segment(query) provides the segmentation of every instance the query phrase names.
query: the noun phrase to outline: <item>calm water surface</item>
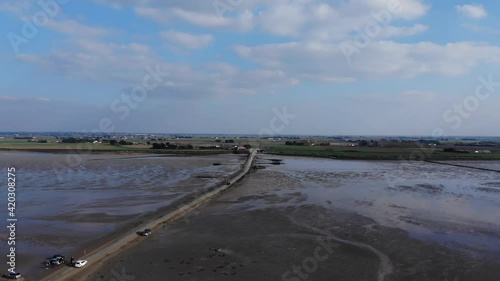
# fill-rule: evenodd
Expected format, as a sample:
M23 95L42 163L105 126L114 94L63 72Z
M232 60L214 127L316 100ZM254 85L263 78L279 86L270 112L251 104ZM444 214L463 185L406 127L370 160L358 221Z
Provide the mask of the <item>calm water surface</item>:
M267 170L284 174L290 178L300 181L302 188L291 190L284 188L272 192L282 197L299 191L305 199L297 201L292 200L280 203L272 203L273 207L284 207L292 205L315 204L332 209L341 209L351 211L373 219L378 223L387 226L400 228L408 232L411 237L467 251L473 254L491 256L500 259L500 173L426 163L404 164L392 161L354 161L285 157L282 165L267 165ZM472 163L480 167L500 167L500 162L481 161ZM266 208L270 205L259 200L249 203L255 208Z
M85 160L81 165L67 166L68 155L43 153L0 153L0 165L3 169L5 182L7 167L15 167L17 183L16 197L17 239L18 271L32 275L40 274L40 264L47 257L58 253L65 254L74 253L81 245L106 236L133 218L166 206L188 194L202 190L222 180L238 170L244 162L241 156L231 155L200 157L172 157L104 155L84 155ZM6 207L0 210L0 216L6 219L7 213ZM0 192L0 198L8 198L4 187ZM7 233L2 230L2 239L6 238ZM213 162L221 162L221 166L214 166ZM81 155L69 155L75 159ZM55 169L62 172L59 177ZM5 244L3 252L8 251Z

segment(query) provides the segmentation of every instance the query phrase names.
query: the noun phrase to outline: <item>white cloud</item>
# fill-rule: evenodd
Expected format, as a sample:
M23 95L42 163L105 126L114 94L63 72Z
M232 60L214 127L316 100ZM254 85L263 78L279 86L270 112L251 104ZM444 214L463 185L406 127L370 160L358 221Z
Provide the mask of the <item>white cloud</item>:
M473 23L464 23L463 22L462 27L468 30L473 32L497 35L500 34L500 30L497 29L492 27L478 25Z
M160 33L163 38L169 41L169 42L178 46L190 49L198 49L206 47L214 39L212 35L204 34L206 35L195 35L187 33L180 32L171 30Z
M453 43L442 45L429 42L423 42L415 44L402 44L390 41L378 41L372 43L369 48L363 49L348 65L339 45L335 43L313 42L295 42L279 44L272 44L252 47L244 46L235 46L235 52L241 57L268 68L284 71L290 76L303 77L316 77L320 80L324 77L355 77L359 79L410 78L425 74L433 74L451 76L455 76L467 74L475 67L483 63L488 63L500 65L500 47L482 43L467 42Z
M474 19L479 19L484 18L487 16L487 12L482 4L467 4L463 5L459 5L455 6L456 10L458 11L467 17Z
M136 14L161 24L166 25L178 20L194 25L206 28L217 28L230 29L240 31L247 31L252 29L254 25L254 17L252 11L246 10L233 17L220 17L212 8L208 10L212 13L207 13L206 11L190 10L174 6L162 7L139 6L134 8Z
M27 11L28 10L32 7L32 3L28 0L4 0L0 2L0 12L2 11L15 14L22 14L22 13Z
M207 27L214 27L227 26L230 22L228 18L218 16L217 14L209 13L202 13L190 11L178 8L173 8L172 12L175 16L195 25Z
M94 27L87 26L78 22L74 20L64 20L60 21L52 20L48 22L47 27L57 32L64 33L76 37L98 37L106 35L111 33L112 31L109 29Z
M134 10L136 14L161 24L170 25L180 21L204 28L245 32L258 29L268 34L298 38L304 38L331 42L344 39L358 29L362 29L369 22L374 20L381 15L383 19L389 12L389 18L387 22L381 23L384 29L390 29L386 32L391 36L410 36L425 31L424 26L413 23L414 27L397 27L391 26L395 20L413 21L427 14L431 7L422 0L400 0L396 1L380 0L338 1L308 0L277 0L273 1L255 0L246 0L233 6L228 4L230 11L222 15L218 13L212 2L199 0L188 1L174 0L166 2L157 0L142 0L139 4L127 0L123 5L134 5ZM117 5L115 0L97 0L112 5ZM393 3L399 4L395 10Z
M134 11L136 14L162 24L167 24L171 21L169 16L166 15L165 12L160 9L148 7L136 7L135 6Z
M433 91L425 90L408 90L403 92L403 96L406 97L413 98L419 100L430 101L434 99L437 95L438 94Z
M396 37L409 36L413 36L424 32L428 30L428 27L424 25L420 24L415 24L415 25L407 27L403 27L389 26L385 27L382 33L382 37L387 38Z
M260 22L263 28L272 34L287 36L297 36L303 32L302 27L315 15L311 15L307 12L310 7L305 6L310 2L306 0L301 0L292 2L284 1L269 2L268 9L259 13ZM320 17L325 17L325 13L328 13L327 7L323 7L323 10L316 11Z
M134 9L138 15L166 25L180 21L209 29L220 29L244 31L259 25L261 31L281 36L294 36L293 42L249 46L241 45L234 47L234 51L242 58L256 64L259 69L245 70L227 65L214 67L168 62L152 47L134 42L118 44L105 42L101 35L109 34L111 30L86 26L76 21L69 20L56 22L50 27L62 33L83 36L73 37L69 46L60 46L49 55L21 55L16 57L21 61L38 65L48 73L54 73L76 78L95 81L112 81L129 82L143 75L145 67L160 64L172 74L169 81L165 81L164 88L189 96L196 92L216 94L231 93L257 93L260 89L292 86L307 80L331 83L347 83L367 79L401 78L405 79L427 74L456 76L469 73L474 67L485 63L500 64L500 47L483 43L463 42L442 45L429 42L406 44L386 40L393 37L412 36L426 31L428 27L412 21L408 26L401 26L401 21L419 18L428 12L429 6L418 0L400 0L402 9L382 24L379 38L374 38L370 45L354 56L351 65L347 63L340 46L349 39L353 31L376 19L374 15L382 13L388 9L388 0L364 0L332 3L318 0L281 0L271 1L249 0L243 3L227 16L221 17L213 10L202 9L194 5L200 1L189 2L174 0L167 5L163 1L141 0ZM160 33L161 38L178 47L189 49L199 49L208 46L215 38L211 35L186 33L171 29ZM113 0L97 0L113 6L120 3ZM124 1L122 5L133 5L134 1ZM396 19L399 25L393 25Z
M0 96L0 101L6 102L19 103L46 103L50 101L50 99L45 97L22 97L4 96Z
M410 27L397 27L392 25L395 20L414 20L427 14L429 7L418 0L404 0L398 1L372 0L352 1L333 4L327 1L305 0L296 1L280 0L267 3L259 14L257 24L261 26L263 31L274 35L294 37L317 41L332 42L346 39L354 32L364 30L366 26L375 22L382 30L380 38L374 38L374 40L390 37L403 36L411 36L424 31L428 28L417 23ZM396 10L390 3L399 3Z
M325 120L323 128L332 128L331 122L353 128L352 123L343 122L346 116L355 121L377 116L378 131L371 130L372 124L356 128L364 133L382 133L389 129L415 131L414 125L419 126L421 132L434 127L431 116L433 111L440 121L442 113L436 106L422 108L430 100L434 106L439 103L447 93L421 89L422 85L438 89L446 83L453 94L459 93L465 80L477 77L479 71L489 71L500 65L500 46L484 43L461 41L468 32L453 37L453 43L446 44L446 38L440 36L439 44L431 42L418 42L413 38L403 38L422 34L429 28L418 21L429 12L431 0L267 0L221 1L237 4L221 16L213 6L213 0L92 0L119 10L111 11L107 6L101 11L117 14L133 10L132 18L115 18L121 21L111 26L122 26L126 31L116 35L116 27L96 26L90 11L83 11L71 20L64 12L50 22L48 28L68 36L67 40L58 40L52 32L40 34L44 39L29 47L34 52L17 56L18 62L37 66L33 79L54 75L66 82L60 84L62 90L69 84L74 97L83 91L74 91L81 80L95 87L96 91L85 89L89 96L79 98L95 103L100 103L109 112L108 97L93 99L99 95L121 96L120 90L129 89L145 77L147 66L154 68L159 64L162 71L169 73L160 87L148 93L148 99L139 110L148 114L136 114L139 128L147 123L143 116L157 116L153 120L164 120L165 104L184 111L177 103L195 105L207 110L192 111L227 119L227 114L217 114L229 110L232 115L243 112L237 108L243 100L236 98L219 103L163 100L174 97L180 99L214 99L247 95L277 95L268 101L295 103L306 119L296 120L306 128L312 127L307 123ZM340 45L375 21L380 24L380 32L370 38L370 44L353 55L351 64L347 63ZM19 108L31 101L32 108L41 107L46 108L47 115L53 115L54 105L60 97L60 91L31 89L31 93L49 93L51 100L40 98L20 98L0 96L2 110L11 108L10 104L19 104ZM331 89L348 89L338 95L322 96L309 102L317 104L317 110L303 107L303 100L289 99L287 88L295 86L303 82L304 94L320 94ZM38 8L36 1L18 0L0 0L0 10L28 16ZM488 14L482 5L458 5L456 10L473 18L483 18ZM221 47L193 60L188 50L204 48L214 42L215 34ZM427 126L417 117L410 126L397 118L414 113L427 118ZM478 25L464 23L462 27L479 32L492 31ZM389 3L401 2L401 9L388 15ZM323 85L316 87L320 83L354 83L343 87ZM154 29L143 30L141 21L150 21ZM235 60L233 54L228 54L232 44L238 44L233 49L242 60ZM421 83L439 76L437 83ZM164 42L174 47L166 51L162 46ZM271 103L256 103L255 108L267 106ZM21 28L17 17L6 17L16 20L16 27ZM352 106L362 107L353 115ZM170 53L174 49L187 57ZM376 83L365 83L372 79L383 80ZM402 81L420 76L422 80ZM488 120L494 120L498 114L492 114ZM156 106L161 109L157 111L148 109ZM254 31L245 37L242 32ZM213 104L221 107L216 113ZM182 124L185 128L185 122L166 122ZM194 119L193 124L199 124L199 119ZM248 118L232 118L243 121ZM378 101L375 107L372 101Z
M311 80L323 82L328 83L352 83L357 81L358 80L354 77L349 77L333 76L319 75L303 74L299 76L298 77L305 80Z
M37 65L45 75L56 75L67 78L83 81L122 85L124 88L142 81L143 77L147 74L146 66L155 69L158 64L162 71L169 73L162 86L149 93L151 98L164 98L173 97L187 99L204 97L219 97L239 95L253 95L271 93L279 88L289 87L298 84L297 79L280 70L266 69L256 69L246 70L224 63L192 66L190 64L180 62L174 63L166 61L157 54L148 46L137 43L119 44L102 42L95 38L71 39L68 44L45 55L23 54L15 57L21 62ZM166 33L173 36L174 40L193 47L202 45L208 40L188 36L189 40L180 39L177 32ZM185 37L182 33L180 37Z
M97 3L110 6L115 9L121 9L125 6L132 5L142 6L153 3L156 1L148 0L92 0Z
M362 13L380 13L384 11L388 11L391 12L391 16L396 19L414 20L426 15L430 9L429 5L420 0L360 0L356 1L349 1L350 9L358 9Z
M99 42L95 40L82 38L70 40L68 44L61 46L47 55L22 54L15 57L20 61L35 64L39 66L45 74L53 74L75 79L97 82L130 81L143 75L145 66L156 66L156 59L149 54L151 47L137 43L120 44Z

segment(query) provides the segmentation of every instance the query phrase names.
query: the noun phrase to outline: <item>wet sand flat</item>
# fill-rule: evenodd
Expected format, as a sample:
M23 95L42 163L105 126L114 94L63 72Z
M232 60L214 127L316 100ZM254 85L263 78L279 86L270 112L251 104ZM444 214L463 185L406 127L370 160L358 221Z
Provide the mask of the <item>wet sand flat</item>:
M69 155L44 153L3 153L0 157L0 164L4 167L16 166L17 188L17 207L16 211L18 219L17 236L17 266L19 271L33 280L38 280L53 269L46 271L42 263L47 258L55 254L78 257L126 230L130 230L154 217L156 213L179 206L185 199L202 193L214 187L239 170L246 158L240 155L222 155L179 157L160 157L156 155L102 154L82 155L86 160L77 166L66 166L61 179L54 170L64 163ZM1 214L7 216L2 209Z
M500 275L500 233L498 215L500 196L481 190L485 186L496 186L500 179L497 173L480 172L420 162L411 167L397 162L342 161L286 157L281 157L283 164L279 165L268 156L259 156L256 169L234 188L183 220L166 225L142 242L128 249L76 280L109 280L123 275L131 280L387 280L433 281L456 280L480 281L497 280Z

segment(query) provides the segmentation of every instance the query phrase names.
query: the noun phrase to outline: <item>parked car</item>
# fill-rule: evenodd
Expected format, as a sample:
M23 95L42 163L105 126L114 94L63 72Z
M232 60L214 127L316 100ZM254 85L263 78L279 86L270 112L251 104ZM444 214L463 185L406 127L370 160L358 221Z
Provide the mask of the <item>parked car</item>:
M15 273L10 272L7 274L7 278L12 279L16 279L21 278L21 274L19 272L15 272Z
M145 230L141 232L142 237L143 236L147 236L151 234L152 233L151 229L145 229Z
M77 260L74 264L75 267L80 268L86 265L87 264L87 260Z
M65 256L59 255L54 255L51 260L51 263L55 265L65 264Z
M65 256L58 254L56 255L55 255L51 258L54 259L60 259L65 260Z
M64 263L62 259L54 258L53 258L49 260L50 264L53 265L60 265Z

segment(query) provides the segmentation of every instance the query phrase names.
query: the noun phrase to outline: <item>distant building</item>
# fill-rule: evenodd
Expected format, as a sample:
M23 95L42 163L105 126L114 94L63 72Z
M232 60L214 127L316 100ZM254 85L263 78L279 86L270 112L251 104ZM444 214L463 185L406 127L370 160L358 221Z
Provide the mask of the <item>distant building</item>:
M249 154L250 152L250 150L243 146L237 146L234 151L234 153L241 154L239 153L245 154Z
M489 150L477 150L473 153L482 154L486 154L493 153Z

